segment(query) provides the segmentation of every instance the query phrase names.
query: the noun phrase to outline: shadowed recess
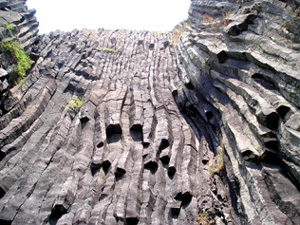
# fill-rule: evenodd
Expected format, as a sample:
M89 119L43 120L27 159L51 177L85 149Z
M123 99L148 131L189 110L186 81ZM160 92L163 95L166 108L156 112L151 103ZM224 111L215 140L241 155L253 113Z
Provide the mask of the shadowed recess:
M114 124L112 125L113 124L109 125L106 129L106 133L107 141L108 144L113 143L120 141L122 134L122 132L120 124Z
M134 124L130 129L130 133L133 140L137 142L142 141L143 141L143 128L141 124Z
M50 217L49 222L50 225L56 225L58 221L62 216L62 215L66 213L68 211L61 205L55 205L55 206L52 210Z

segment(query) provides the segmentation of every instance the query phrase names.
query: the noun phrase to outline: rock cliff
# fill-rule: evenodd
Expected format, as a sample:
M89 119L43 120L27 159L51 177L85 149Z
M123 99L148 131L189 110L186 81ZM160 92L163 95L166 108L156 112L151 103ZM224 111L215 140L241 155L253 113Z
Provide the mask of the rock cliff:
M71 32L55 32L37 37L37 22L15 22L17 29L24 23L30 37L27 41L20 40L28 54L35 52L35 62L24 81L9 91L7 86L2 95L0 126L0 224L239 224L300 224L300 158L299 154L300 136L300 81L300 52L298 1L234 1L191 1L188 21L176 27L177 31L166 33L118 30L75 30ZM33 11L27 11L23 1L1 1L0 6L10 14L16 12L32 15L30 20L35 21ZM4 50L1 56L2 67L6 68L8 58ZM22 6L22 11L14 10L17 3Z

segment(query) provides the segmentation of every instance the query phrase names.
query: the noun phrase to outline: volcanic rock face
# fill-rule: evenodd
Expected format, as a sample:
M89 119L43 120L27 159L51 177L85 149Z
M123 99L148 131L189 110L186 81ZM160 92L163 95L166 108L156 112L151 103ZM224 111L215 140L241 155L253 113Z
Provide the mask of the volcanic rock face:
M210 149L217 154L223 153L216 148L215 140L221 140L223 145L225 165L225 169L221 174L226 186L231 194L231 203L239 218L244 218L240 223L235 219L235 223L258 224L300 224L300 197L299 193L300 175L300 157L299 153L300 139L300 115L299 111L300 103L300 44L299 33L293 32L300 28L299 24L300 18L295 9L286 3L278 1L251 1L244 4L238 4L234 1L193 1L190 9L189 16L191 26L190 31L184 34L178 47L179 74L181 81L178 85L176 100L181 110L198 130L200 138L205 137L210 141Z
M69 224L98 224L138 224L194 224L198 215L197 198L200 194L199 184L200 178L200 162L199 145L191 129L179 112L169 89L169 83L178 81L176 69L176 55L169 41L173 38L171 33L161 34L145 32L113 31L96 31L85 30L69 33L54 33L41 39L40 57L30 74L30 78L14 94L21 100L10 112L1 117L1 190L0 218L8 223L21 224ZM71 99L85 102L80 109L68 105Z
M57 31L40 37L37 50L39 57L23 84L11 90L2 105L3 113L0 120L0 224L214 224L300 224L300 166L299 146L300 142L300 97L299 52L298 17L293 12L292 6L279 1L254 1L243 3L235 1L193 1L189 13L189 22L175 50L173 33L135 32L131 31L85 30L66 33ZM27 46L29 53L35 48L32 44ZM0 1L0 7L7 6L7 1Z

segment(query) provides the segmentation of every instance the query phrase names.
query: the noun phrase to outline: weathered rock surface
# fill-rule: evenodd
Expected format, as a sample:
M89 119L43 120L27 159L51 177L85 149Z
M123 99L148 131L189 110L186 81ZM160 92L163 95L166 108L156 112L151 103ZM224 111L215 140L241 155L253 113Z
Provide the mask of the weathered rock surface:
M222 139L225 155L225 169L220 174L229 193L233 210L235 224L300 224L300 196L299 192L300 182L300 131L299 126L300 116L299 112L300 102L300 45L299 32L295 33L296 27L299 31L299 18L290 4L279 1L250 1L241 5L234 1L193 1L189 13L190 24L189 31L183 35L178 46L178 63L181 81L177 86L176 100L182 112L189 118L189 122L198 130L199 138L206 137L210 144L210 150L220 155L215 143L217 139ZM202 211L208 210L205 206Z
M30 73L30 78L13 94L21 100L10 112L1 117L1 127L0 136L1 142L0 185L1 189L0 218L2 222L17 224L89 224L195 224L198 213L198 199L201 193L201 161L200 146L191 128L180 114L169 90L170 82L178 81L174 48L170 44L172 33L131 32L127 31L83 30L70 33L55 32L42 38L40 42L40 57ZM67 104L75 95L85 103L78 111Z
M28 9L26 5L26 0L4 0L0 2L0 41L8 41L13 39L17 39L21 44L28 55L32 54L34 51L34 45L37 40L38 35L38 23L35 17L35 10ZM10 105L16 103L14 99L10 99L10 94L8 90L10 88L14 85L15 74L13 73L13 69L15 65L15 61L8 51L5 51L1 46L0 51L0 59L1 65L0 74L0 116L5 113L11 110ZM10 25L12 30L8 30L5 26Z
M189 13L189 24L175 49L172 44L173 33L138 32L121 30L76 30L66 33L57 31L40 38L37 50L39 57L23 84L16 87L11 91L0 119L0 224L228 224L300 224L300 214L300 172L299 146L300 142L300 74L300 48L297 21L290 2L272 1L253 1L242 3L231 1L193 1ZM84 102L82 106L77 108L71 104L71 99ZM7 70L0 70L0 78L7 75ZM8 1L0 1L0 6L6 7Z

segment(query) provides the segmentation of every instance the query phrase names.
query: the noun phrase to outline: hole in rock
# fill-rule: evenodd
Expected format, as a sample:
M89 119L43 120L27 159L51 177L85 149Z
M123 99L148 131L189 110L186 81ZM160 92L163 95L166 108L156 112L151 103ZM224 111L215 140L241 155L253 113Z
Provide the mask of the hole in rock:
M90 165L92 176L93 176L98 172L101 166L101 164L100 163L96 164L95 163L91 163L91 167Z
M167 48L170 44L170 42L169 41L165 41L164 44L164 48Z
M180 211L180 208L171 208L170 211L171 211L171 215L173 219L177 219L179 215Z
M138 45L143 45L144 43L144 41L143 40L139 40L138 43Z
M0 200L6 193L2 188L0 185Z
M226 51L221 51L221 52L217 54L217 56L219 63L224 63L228 57L226 53L224 52Z
M103 162L102 165L103 170L106 175L108 171L108 169L109 169L111 165L110 161L107 160Z
M196 116L198 113L198 111L192 104L188 103L186 105L186 114L191 117L196 117Z
M0 151L0 161L2 161L5 157L6 154L4 152Z
M108 144L120 141L122 133L121 126L119 124L111 125L113 124L109 125L106 129L106 133L107 141Z
M202 162L205 166L209 161L210 160L204 159L203 158Z
M257 155L256 157L251 150L247 150L243 152L242 151L242 155L245 161L249 161L257 163L258 161Z
M139 220L137 217L128 217L130 218L126 218L126 224L129 225L134 225L138 224Z
M143 146L144 148L148 148L150 145L150 143L148 142L143 142Z
M61 217L61 216L67 212L67 210L61 205L55 205L55 206L52 210L50 217L49 222L50 225L56 225L58 221Z
M159 151L161 151L169 147L169 141L166 139L162 139L160 144L159 147Z
M188 192L185 192L182 196L182 204L181 204L183 208L185 208L189 205L191 201L193 196Z
M101 142L97 144L97 148L102 148L104 146L104 142L102 140Z
M119 168L116 169L115 176L115 177L117 181L121 179L124 175L126 172L127 171L122 168L117 167Z
M277 152L279 151L279 144L277 140L273 140L265 142L265 146L268 148Z
M86 125L89 120L89 118L85 116L85 117L80 118L81 126L82 131L84 129Z
M282 105L276 109L277 112L281 118L284 118L287 113L289 112L290 108L286 106Z
M3 225L11 225L12 223L12 221L4 220L0 219L0 224Z
M168 175L170 179L173 179L176 172L176 168L173 166L172 166L168 168Z
M142 141L143 137L143 129L141 124L134 124L130 129L130 133L133 140L137 142L140 141Z
M275 151L270 150L266 150L263 154L261 158L261 161L269 164L277 165L281 165L282 163L282 162L278 155Z
M279 117L277 113L276 112L272 112L274 113L271 113L265 117L265 121L259 121L264 125L270 129L273 130L277 128L278 127Z
M146 169L149 169L153 175L157 170L158 168L158 164L156 162L152 161L149 162L144 165L145 170Z
M205 112L205 114L206 115L208 122L212 117L213 119L213 113L210 111L209 111Z
M182 201L182 192L179 192L175 197L174 199L178 201Z
M165 157L164 155L161 159L160 157L161 162L165 165L168 165L170 161L170 157L167 155Z
M150 44L149 46L149 50L153 50L154 48L154 44Z
M278 89L275 83L268 77L261 74L256 73L252 75L252 79L261 85L265 88L269 90L277 90L278 92Z

